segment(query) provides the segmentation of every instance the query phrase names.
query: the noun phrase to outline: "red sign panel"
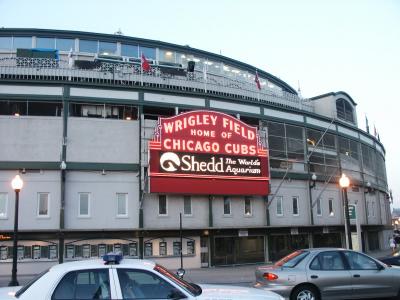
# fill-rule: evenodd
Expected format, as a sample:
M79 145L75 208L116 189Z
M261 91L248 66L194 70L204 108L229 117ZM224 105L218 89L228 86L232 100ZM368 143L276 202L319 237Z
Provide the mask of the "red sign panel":
M269 179L268 152L262 144L256 128L248 125L241 121L229 115L211 111L194 111L167 118L159 118L153 139L149 144L150 154L150 192L159 193L223 195L267 195L269 191Z

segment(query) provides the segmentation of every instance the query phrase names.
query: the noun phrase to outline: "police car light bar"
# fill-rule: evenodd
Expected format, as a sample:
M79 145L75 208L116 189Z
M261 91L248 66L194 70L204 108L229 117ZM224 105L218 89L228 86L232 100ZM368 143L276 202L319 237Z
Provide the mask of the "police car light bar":
M103 260L105 263L106 264L119 264L119 263L122 259L123 258L121 254L115 253L107 253L107 254L103 256Z

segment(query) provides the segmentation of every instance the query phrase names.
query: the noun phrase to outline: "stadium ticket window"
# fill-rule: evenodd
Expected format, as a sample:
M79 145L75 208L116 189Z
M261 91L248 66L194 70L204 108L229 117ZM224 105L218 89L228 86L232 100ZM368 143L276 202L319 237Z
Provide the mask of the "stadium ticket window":
M294 251L300 249L309 248L308 234L301 234L293 235L284 234L280 235L271 235L269 238L269 261L276 261Z
M213 261L214 265L223 265L240 264L262 262L264 261L264 236L249 236L245 237L215 237L215 245Z
M315 248L320 247L342 247L342 243L341 234L339 233L328 233L324 234L314 234L313 237L313 245Z

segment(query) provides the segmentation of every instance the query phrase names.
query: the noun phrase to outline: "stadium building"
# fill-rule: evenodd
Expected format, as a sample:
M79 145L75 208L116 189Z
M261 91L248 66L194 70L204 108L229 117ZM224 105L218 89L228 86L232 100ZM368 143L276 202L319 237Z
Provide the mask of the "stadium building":
M18 173L25 183L19 194L19 239L18 246L19 272L31 273L63 261L96 258L110 251L122 251L125 256L150 258L172 268L180 267L180 253L182 249L184 267L203 267L273 261L295 249L328 246L346 247L345 218L346 195L349 205L353 248L371 251L386 248L391 231L390 198L386 175L384 146L376 136L358 128L355 101L345 91L332 92L305 99L286 83L274 75L242 62L220 55L185 46L127 36L70 31L33 29L2 29L0 34L0 269L3 274L11 269L15 194L10 184L13 177ZM350 185L346 192L338 185L342 172L350 178Z

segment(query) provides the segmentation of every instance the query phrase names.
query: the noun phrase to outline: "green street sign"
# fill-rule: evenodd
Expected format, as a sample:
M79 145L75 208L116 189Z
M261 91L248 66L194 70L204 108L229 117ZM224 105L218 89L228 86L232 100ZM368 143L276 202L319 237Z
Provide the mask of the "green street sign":
M350 220L355 220L356 218L356 206L354 205L349 205L349 216Z

